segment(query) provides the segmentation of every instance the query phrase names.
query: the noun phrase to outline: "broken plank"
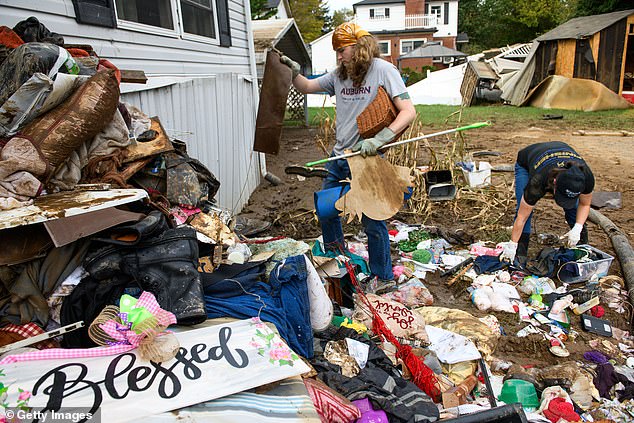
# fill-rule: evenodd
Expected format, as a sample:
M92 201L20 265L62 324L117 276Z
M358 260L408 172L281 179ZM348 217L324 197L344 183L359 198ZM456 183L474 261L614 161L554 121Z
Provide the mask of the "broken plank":
M120 70L121 74L121 82L128 83L135 83L144 84L147 82L147 78L143 70Z

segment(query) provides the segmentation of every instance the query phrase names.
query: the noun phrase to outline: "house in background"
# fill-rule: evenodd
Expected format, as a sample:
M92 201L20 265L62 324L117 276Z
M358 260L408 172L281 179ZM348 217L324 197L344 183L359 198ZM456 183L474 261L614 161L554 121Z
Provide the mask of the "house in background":
M100 1L62 0L41 0L34 2L19 0L3 0L0 4L0 25L11 27L33 15L50 30L63 36L66 44L89 44L101 58L107 59L121 69L144 71L148 79L147 84L121 84L121 100L135 105L150 116L158 116L170 137L185 141L189 154L204 163L222 184L216 197L219 206L238 212L246 203L260 181L264 166L260 154L252 152L258 99L256 64L251 26L249 0L110 0Z
M374 35L379 41L382 57L397 66L400 57L430 42L435 42L450 49L456 49L457 45L456 39L458 34L458 0L363 0L353 5L356 21L359 25ZM442 65L443 58L436 58L421 57L408 59L408 67L419 71L425 66L447 67Z
M287 19L292 17L292 13L289 5L288 0L268 0L266 7L268 9L272 9L276 8L277 12L274 16L268 19Z
M427 43L434 43L455 51L458 45L468 41L465 33L458 39L458 0L435 1L429 0L363 0L353 4L355 22L372 34L378 39L382 57L397 66L400 58ZM332 49L332 31L310 43L310 47L314 74L321 74L336 68L336 57ZM406 66L414 70L421 71L424 66L434 66L438 68L444 68L454 61L449 57L407 57ZM461 53L456 51L453 57L461 57Z

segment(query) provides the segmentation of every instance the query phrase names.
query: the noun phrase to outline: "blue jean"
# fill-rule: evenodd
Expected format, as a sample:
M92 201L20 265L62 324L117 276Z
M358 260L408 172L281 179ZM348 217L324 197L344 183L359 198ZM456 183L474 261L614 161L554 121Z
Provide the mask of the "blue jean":
M517 217L517 213L519 209L521 199L529 182L529 171L515 162L515 195L517 203L516 206L516 213L515 217ZM569 226L572 228L576 222L577 209L578 205L578 200L577 204L574 208L568 209L564 209L565 219ZM532 212L528 218L522 231L524 233L531 233L531 226Z
M372 276L377 276L381 279L389 280L393 279L392 266L389 238L386 222L382 221L373 220L364 215L361 221L368 239L368 243L369 265ZM320 223L326 250L335 251L339 251L344 249L344 237L340 216L330 218L324 218L320 219ZM351 174L347 160L343 159L327 162L326 167L330 174L324 179L322 189L327 189L335 187L340 187L344 185L341 180L350 178Z

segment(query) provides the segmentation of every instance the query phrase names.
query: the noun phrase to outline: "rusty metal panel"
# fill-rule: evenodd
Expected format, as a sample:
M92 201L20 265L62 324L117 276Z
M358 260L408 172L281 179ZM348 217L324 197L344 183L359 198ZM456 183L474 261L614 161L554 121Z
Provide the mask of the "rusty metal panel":
M617 93L619 92L621 78L623 55L627 26L627 19L625 18L604 29L601 33L598 58L597 75L596 80L602 83L611 90Z
M255 140L253 149L256 151L277 155L279 151L282 128L291 81L291 71L288 66L280 62L280 54L269 50L267 57L261 90L256 123Z

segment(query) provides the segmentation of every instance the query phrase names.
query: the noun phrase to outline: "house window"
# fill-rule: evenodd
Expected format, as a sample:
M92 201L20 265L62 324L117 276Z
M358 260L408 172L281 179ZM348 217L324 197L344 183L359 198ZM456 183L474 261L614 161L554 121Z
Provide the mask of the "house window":
M212 0L180 0L181 10L183 21L184 32L210 38L215 38L216 33L215 28Z
M431 5L430 10L430 14L434 16L435 16L439 24L442 14L442 7L439 5Z
M378 43L381 56L382 55L388 56L391 54L390 51L390 42L388 41L379 41Z
M427 39L409 39L407 40L401 40L401 54L405 54L425 44L426 40Z
M440 57L433 57L432 62L435 63L440 63L442 62L442 58Z
M170 0L118 0L116 3L116 10L119 19L166 29L174 29L172 17L172 10Z
M218 37L217 20L215 6L216 0L115 0L119 28L164 35L198 41L215 43Z
M388 8L370 8L369 11L370 19L386 19L390 17L390 9Z

